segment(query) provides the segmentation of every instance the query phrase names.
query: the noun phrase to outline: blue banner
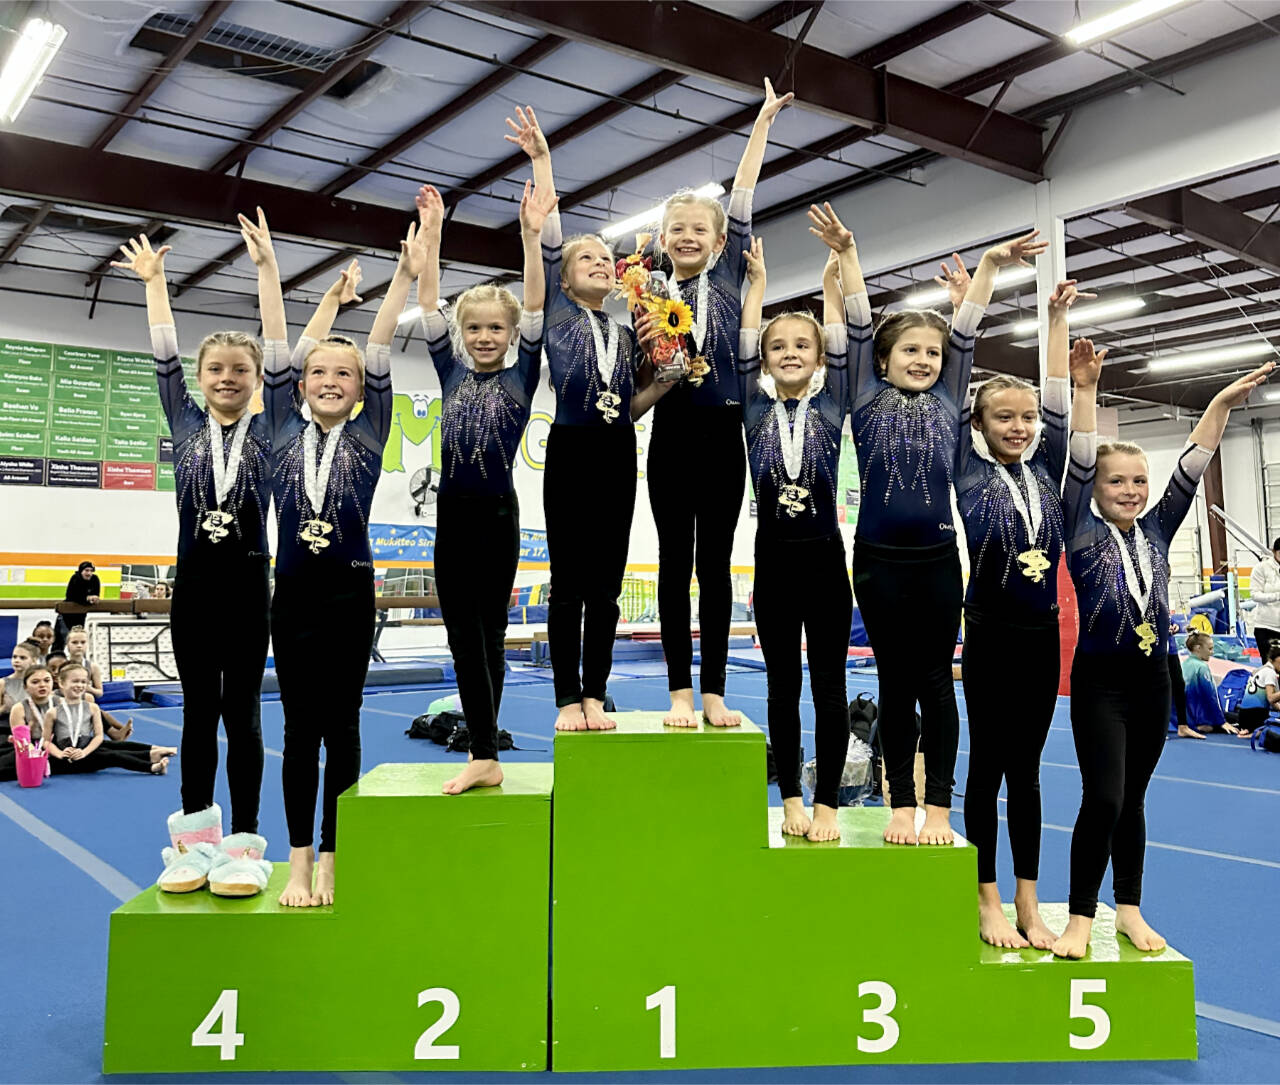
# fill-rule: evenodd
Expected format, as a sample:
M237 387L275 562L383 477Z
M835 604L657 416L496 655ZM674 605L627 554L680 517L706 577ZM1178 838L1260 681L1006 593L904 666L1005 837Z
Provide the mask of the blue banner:
M369 534L374 562L393 560L398 564L417 565L433 565L436 527L432 525L401 525L373 523L369 525ZM545 531L521 529L521 541L520 564L540 564L548 562L548 555Z

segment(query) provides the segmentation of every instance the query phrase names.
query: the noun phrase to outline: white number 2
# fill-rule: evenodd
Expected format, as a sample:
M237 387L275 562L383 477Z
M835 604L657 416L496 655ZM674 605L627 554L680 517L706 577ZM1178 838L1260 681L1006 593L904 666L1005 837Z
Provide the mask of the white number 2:
M858 988L858 997L873 995L879 998L879 1005L863 1010L863 1022L881 1026L882 1032L878 1038L868 1039L861 1036L857 1037L857 1047L860 1052L869 1053L883 1053L893 1048L898 1041L900 1032L898 1024L890 1015L896 1005L896 992L890 984L882 981L862 981Z
M668 985L646 997L645 1010L659 1009L659 1054L661 1059L672 1059L676 1057L676 989L674 985Z
M1092 1022L1093 1028L1088 1035L1079 1035L1069 1032L1069 1046L1077 1050L1094 1050L1104 1045L1109 1038L1111 1027L1109 1016L1102 1007L1084 1003L1084 994L1105 994L1107 982L1103 979L1071 979L1070 984L1070 1018L1075 1019L1086 1019Z
M237 1031L238 989L225 989L220 994L210 1010L192 1033L191 1047L219 1047L221 1061L233 1061L236 1057L236 1049L244 1044L244 1035ZM216 1033L211 1030L221 1018L222 1029Z
M459 1045L435 1045L434 1041L455 1024L460 1014L460 1000L454 991L441 987L434 987L420 992L417 997L417 1003L420 1008L429 1002L440 1002L443 1011L439 1019L422 1033L415 1044L414 1055L415 1060L453 1060L461 1058Z

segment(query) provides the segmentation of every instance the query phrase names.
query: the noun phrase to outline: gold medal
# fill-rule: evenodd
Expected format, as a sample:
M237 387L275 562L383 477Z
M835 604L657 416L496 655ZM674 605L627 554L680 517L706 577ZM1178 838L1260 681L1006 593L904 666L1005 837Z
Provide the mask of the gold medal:
M778 500L779 504L785 508L789 516L794 517L806 508L804 501L809 495L810 491L806 488L797 484L791 483L782 487Z
M329 535L333 530L332 524L319 518L313 518L303 522L299 537L306 543L313 554L318 554L323 549L328 547L330 543L325 536Z
M218 509L213 509L208 512L201 525L202 530L208 533L212 543L216 543L227 536L229 532L226 526L233 522L234 518L232 514Z
M619 412L616 408L621 402L621 397L606 388L600 395L595 404L596 408L600 410L606 422L614 422L619 416Z
M1134 629L1139 638L1139 648L1145 655L1150 656L1152 652L1152 648L1159 638L1152 627L1149 622L1143 622Z
M1031 548L1017 555L1017 561L1024 566L1022 574L1031 579L1033 583L1041 583L1044 579L1044 574L1051 566L1044 549L1039 548Z

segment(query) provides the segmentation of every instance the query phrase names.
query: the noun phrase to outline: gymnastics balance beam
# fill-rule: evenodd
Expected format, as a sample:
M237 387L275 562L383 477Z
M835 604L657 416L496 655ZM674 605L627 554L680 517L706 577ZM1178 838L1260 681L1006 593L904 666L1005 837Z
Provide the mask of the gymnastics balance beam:
M209 1072L221 1070L531 1070L592 1071L964 1062L1191 1059L1196 1053L1192 963L1173 949L1143 955L1115 936L1111 912L1101 907L1091 950L1082 962L1056 961L1046 952L995 950L976 933L976 853L961 837L952 847L890 847L880 837L890 812L882 808L841 809L839 845L781 837L780 812L765 805L765 737L749 720L736 729L666 729L660 713L617 713L617 731L561 733L555 739L554 796L549 765L511 764L502 788L442 798L438 786L455 769L444 765L378 766L342 797L339 895L334 908L285 910L274 903L286 876L281 863L267 893L246 902L145 892L112 914L104 1066L107 1072ZM1066 907L1046 905L1046 917L1061 926Z

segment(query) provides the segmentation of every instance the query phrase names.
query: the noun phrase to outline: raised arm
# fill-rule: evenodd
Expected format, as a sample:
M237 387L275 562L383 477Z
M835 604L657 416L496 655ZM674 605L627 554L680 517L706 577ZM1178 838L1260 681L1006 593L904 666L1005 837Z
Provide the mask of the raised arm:
M526 181L521 203L520 218L524 266L524 289L523 308L525 312L542 312L546 299L546 281L541 249L541 239L545 222L556 206L558 199L553 188L535 187L532 182Z
M1249 373L1237 379L1223 389L1213 398L1190 435L1189 442L1210 451L1216 450L1222 438L1231 409L1244 405L1252 391L1267 381L1275 366L1275 362L1269 362Z
M416 224L410 223L405 237L400 243L400 255L394 275L376 315L368 340L369 346L389 346L393 340L399 318L404 310L410 287L425 269L429 259L427 246L421 238Z
M748 288L744 299L740 326L737 365L740 399L745 413L758 391L761 366L760 335L763 303L766 287L766 273L762 238L753 236L750 249L744 251Z
M415 198L419 219L418 237L426 252L426 257L422 271L418 278L418 302L424 317L429 313L437 311L439 306L440 254L444 208L442 197L434 186L423 184Z
M263 209L256 207L257 223L252 221L242 214L238 215L242 236L251 259L257 268L258 278L259 311L262 324L262 336L265 341L281 342L287 340L287 325L278 267L271 237Z
M1030 267L1028 260L1045 252L1049 242L1038 241L1038 230L993 246L985 251L974 273L964 300L984 309L990 304L997 274L1003 268L1015 266Z
M538 123L535 112L531 106L516 107L517 121L506 117L506 123L512 131L503 138L517 145L531 158L534 186L555 197L555 188L548 142Z
M1068 441L1067 422L1069 411L1069 339L1068 310L1079 297L1091 298L1097 295L1078 292L1075 280L1066 280L1059 283L1048 300L1049 325L1044 384L1042 394L1043 434L1039 445L1041 461L1056 484L1061 483L1066 462Z
M1069 359L1069 367L1075 391L1071 414L1071 430L1068 464L1063 489L1065 532L1067 543L1088 523L1092 514L1090 504L1096 472L1097 432L1096 398L1097 386L1106 349L1096 354L1090 340L1080 339L1073 346Z
M167 282L164 266L164 257L171 251L171 246L165 245L158 250L152 250L148 238L143 234L119 247L126 259L110 263L112 267L134 273L144 282L149 325L154 326L172 326L174 322L169 299Z
M792 92L779 97L775 93L770 80L766 78L764 82L765 97L750 134L736 173L733 188L738 189L755 189L767 147L768 132L778 112L795 98Z

